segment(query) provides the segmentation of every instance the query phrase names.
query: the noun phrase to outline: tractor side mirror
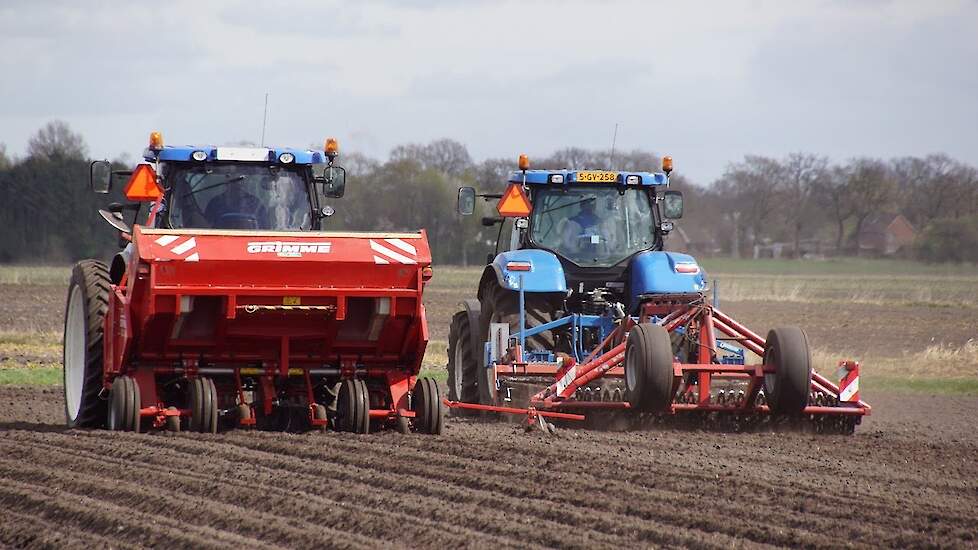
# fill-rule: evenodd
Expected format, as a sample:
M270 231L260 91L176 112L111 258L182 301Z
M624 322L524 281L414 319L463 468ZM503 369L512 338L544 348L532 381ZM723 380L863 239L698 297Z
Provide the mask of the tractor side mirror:
M662 217L668 219L678 219L682 217L683 213L683 196L681 191L671 190L667 190L664 194L662 204Z
M323 166L321 175L314 173L314 181L322 185L322 191L323 195L329 198L340 198L344 196L345 192L346 171L343 167L331 164L313 166L315 171L317 166Z
M101 194L106 194L110 192L112 181L112 167L110 162L106 160L95 160L90 165L90 185L93 192Z
M462 215L470 215L474 213L476 196L474 187L461 187L458 189L457 212Z

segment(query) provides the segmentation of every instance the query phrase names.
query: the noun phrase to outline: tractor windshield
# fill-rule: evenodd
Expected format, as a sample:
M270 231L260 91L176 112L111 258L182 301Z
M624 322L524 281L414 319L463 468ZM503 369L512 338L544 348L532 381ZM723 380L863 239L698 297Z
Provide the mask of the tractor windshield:
M312 209L306 180L297 169L256 164L228 163L176 167L166 179L169 190L167 201L169 225L173 228L288 230L309 230L312 225Z
M612 266L640 251L653 247L655 243L654 222L649 196L645 190L628 188L623 195L614 187L571 187L567 189L540 189L534 199L530 233L531 239L537 246L551 250L580 266Z

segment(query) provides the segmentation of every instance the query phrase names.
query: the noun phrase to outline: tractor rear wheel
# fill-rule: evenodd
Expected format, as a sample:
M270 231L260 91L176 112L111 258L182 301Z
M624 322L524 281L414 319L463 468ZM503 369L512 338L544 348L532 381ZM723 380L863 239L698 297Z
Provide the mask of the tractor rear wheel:
M340 383L337 396L336 427L340 431L364 434L369 433L369 400L366 385L362 380L347 379Z
M108 428L113 431L140 431L141 417L140 418L141 400L138 385L133 378L124 375L116 378L113 382L110 393L110 400L108 414Z
M190 380L188 391L191 411L189 426L190 431L202 433L217 433L218 415L218 400L215 386L212 380L206 377L198 377Z
M811 386L812 372L811 357L806 333L798 327L789 326L772 329L767 336L763 361L764 365L774 367L776 372L765 374L764 385L766 400L772 412L796 416L801 414L807 405Z
M487 341L491 323L507 323L510 328L510 336L515 335L519 329L519 293L495 286L488 293L488 301L481 304L482 333ZM562 301L562 295L550 293L525 293L524 298L526 328L532 328L553 321ZM496 405L496 384L493 368L484 368L478 375L479 400L483 404ZM558 352L553 331L545 331L525 339L525 349Z
M447 369L448 373L448 396L450 400L472 403L477 403L479 399L479 384L478 380L481 351L472 349L472 328L468 312L464 310L458 312L453 316L449 336L448 361Z
M660 412L668 410L673 402L675 385L674 380L672 347L669 334L662 326L643 323L631 328L626 345L625 360L625 380L630 405L638 410Z
M432 378L424 377L418 379L415 385L413 396L413 409L415 413L415 428L417 432L426 434L439 435L443 433L443 405L437 384Z
M64 331L64 353L63 357L66 425L70 428L105 426L108 410L106 401L100 399L99 395L103 388L103 346L104 318L107 310L110 286L108 270L103 262L84 260L74 266L68 292Z

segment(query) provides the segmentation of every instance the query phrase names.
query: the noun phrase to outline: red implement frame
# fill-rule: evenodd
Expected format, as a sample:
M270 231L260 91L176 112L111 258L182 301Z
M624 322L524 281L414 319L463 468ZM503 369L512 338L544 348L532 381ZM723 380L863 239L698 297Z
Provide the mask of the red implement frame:
M673 362L673 387L675 399L669 412L673 414L694 411L748 414L767 414L770 410L757 398L764 385L764 376L774 372L774 366L762 364L722 364L717 344L718 338L726 339L759 357L764 358L765 339L719 310L707 304L703 295L661 295L644 303L640 308L639 324L654 320L671 333L682 327L686 337L692 337L697 344L695 353L690 353L693 363ZM531 363L511 361L522 354L517 351L506 354L503 361L492 366L497 379L551 376L554 381L530 397L527 408L520 408L450 402L450 407L532 415L553 415L560 411L615 410L630 409L627 401L586 401L578 398L580 389L603 377L622 377L628 331L636 324L627 317L581 364L574 364L572 360L554 363ZM811 404L802 411L806 416L833 415L860 417L871 413L871 407L859 398L857 391L844 391L840 397L840 386L820 374L812 372L811 392L820 395L819 404ZM714 381L736 379L746 382L743 397L717 402L710 391ZM858 383L859 364L853 361L841 361L839 375L844 384ZM564 419L583 420L582 414L577 417Z

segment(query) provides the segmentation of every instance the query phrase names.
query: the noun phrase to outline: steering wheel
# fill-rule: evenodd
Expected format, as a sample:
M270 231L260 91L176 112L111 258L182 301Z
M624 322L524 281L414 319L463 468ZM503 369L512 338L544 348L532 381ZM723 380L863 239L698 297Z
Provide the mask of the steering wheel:
M258 220L254 215L243 213L223 213L218 219L216 226L217 229L258 229Z

